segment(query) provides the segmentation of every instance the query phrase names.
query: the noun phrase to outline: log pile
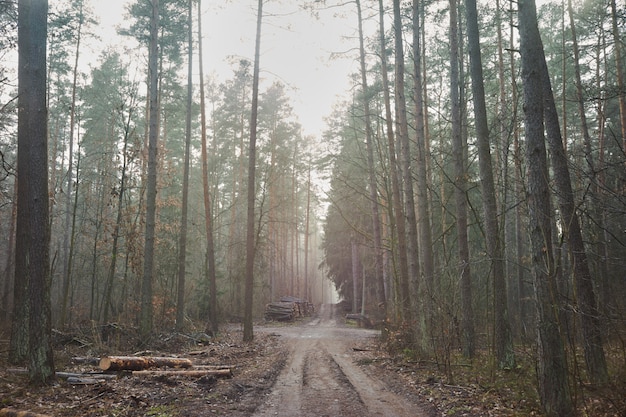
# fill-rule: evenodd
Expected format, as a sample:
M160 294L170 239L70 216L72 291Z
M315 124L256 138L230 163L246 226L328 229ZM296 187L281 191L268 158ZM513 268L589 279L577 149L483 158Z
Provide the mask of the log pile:
M288 302L296 304L296 308L300 317L304 317L311 316L315 311L314 305L306 300L301 299L294 297L288 296L284 296L279 300L282 302Z
M129 356L107 356L100 359L100 368L105 371L132 371L132 376L177 376L197 378L208 376L223 378L232 377L232 369L228 366L194 366L190 359L171 357Z
M273 302L266 305L265 314L265 319L272 321L290 321L295 318L297 313L296 306L294 303L282 302Z
M164 377L168 376L198 378L209 376L220 378L229 378L233 376L231 365L194 365L189 359L173 357L127 356L106 356L99 359L100 372L56 372L56 377L64 379L71 385L82 385L101 384L119 377L117 371L125 371L135 376L155 376ZM29 371L25 368L16 368L7 370L12 373L25 374ZM72 362L81 362L81 358L73 358ZM0 417L8 416L13 414L2 414L4 408L0 413ZM88 362L92 363L95 358L91 358Z
M277 302L273 302L266 305L265 314L265 319L269 321L291 321L297 318L311 316L314 311L314 306L307 301L294 297L288 296L284 296Z

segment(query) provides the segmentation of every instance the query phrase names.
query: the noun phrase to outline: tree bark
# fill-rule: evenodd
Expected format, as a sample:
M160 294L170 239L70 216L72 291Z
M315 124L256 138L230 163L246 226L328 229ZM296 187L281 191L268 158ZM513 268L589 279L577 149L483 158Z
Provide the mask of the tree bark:
M4 322L9 315L9 311L12 307L13 303L12 297L10 297L12 279L14 276L14 272L15 236L17 210L17 181L14 181L13 186L13 200L11 204L10 226L9 229L7 247L7 256L4 271L4 279L2 291L2 297L0 303L2 307L0 310L0 321Z
M435 267L432 240L431 217L429 203L429 181L427 167L427 148L425 126L425 112L421 63L422 55L420 36L420 25L419 0L413 0L413 64L414 68L413 75L414 84L413 89L415 108L415 119L417 150L417 164L416 168L417 186L417 225L419 232L415 238L420 240L418 245L420 253L419 259L424 283L420 288L422 313L420 318L422 342L422 349L427 351L430 338L429 332L432 327L434 311L433 301L435 297L434 278Z
M389 151L389 168L392 186L392 197L391 202L392 208L389 213L390 225L392 232L392 240L395 232L395 238L397 242L396 250L399 267L398 275L399 287L404 295L401 298L400 307L398 310L401 314L401 318L405 320L410 319L405 315L410 309L409 284L405 219L401 201L402 198L398 173L399 169L397 160L391 108L390 90L388 76L384 22L385 17L383 1L379 0L379 19L380 53L384 99L385 105L385 116L387 139L387 143Z
M528 168L528 191L533 273L537 311L537 365L538 389L542 405L546 414L553 416L570 416L573 410L567 378L567 362L558 322L558 302L555 297L556 292L555 271L552 244L549 180L544 132L543 90L541 69L543 58L543 49L538 28L534 0L521 0L519 4L519 20L520 48L522 63L522 77L524 88L526 155Z
M198 16L198 43L200 87L201 135L201 144L203 188L205 223L205 230L207 242L206 262L208 270L209 290L209 327L214 335L218 332L219 324L217 314L217 294L214 239L213 230L212 200L209 185L206 117L205 92L203 68L202 29L202 19L201 0L198 0L197 8Z
M366 69L364 40L362 24L362 13L360 0L356 0L358 20L361 81L361 85L363 96L364 118L366 133L367 161L368 169L369 189L374 245L374 277L377 293L377 300L384 316L386 319L386 309L385 305L386 301L384 283L382 269L383 261L382 252L381 229L378 201L378 196L374 155L373 135L371 121L369 95Z
M401 304L403 308L403 317L407 323L415 322L417 299L419 288L419 257L417 241L417 229L413 188L413 181L411 169L411 159L407 115L404 78L405 74L402 23L399 0L393 0L394 16L395 60L395 95L396 117L396 131L400 146L399 155L401 160L399 166L403 181L404 203L404 214L407 227L400 233L405 233L407 237L407 254L408 278L407 283L401 282ZM420 339L419 334L416 340Z
M458 29L458 6L456 0L450 0L450 27L449 31L450 43L450 95L452 118L452 141L455 170L455 194L457 231L459 259L459 280L461 307L461 335L462 350L465 357L472 358L475 352L475 336L471 284L470 257L468 237L467 202L467 175L465 156L462 136L461 115L459 96L459 52Z
M253 75L253 83L250 128L250 136L248 160L247 208L246 260L246 265L244 305L243 340L250 343L253 339L253 303L254 281L255 236L255 189L256 155L257 126L258 104L260 50L261 33L263 0L259 0L257 10L256 38L255 45L255 53Z
M19 0L18 6L18 194L17 242L16 269L16 286L27 290L22 296L28 294L28 298L15 299L15 303L28 302L28 321L19 323L28 326L28 356L29 378L32 384L44 384L54 377L54 364L51 340L50 269L49 247L50 243L48 177L46 82L46 47L48 2L44 1Z
M309 160L307 176L307 191L305 215L304 256L304 281L305 295L304 300L311 300L310 284L309 269L309 249L310 243L309 243L311 208L311 165Z
M66 207L64 237L63 293L60 323L61 329L65 326L67 310L67 304L69 297L69 291L71 284L72 263L73 253L74 230L76 215L76 205L72 206L72 201L71 197L74 186L73 181L73 150L75 126L76 106L76 100L78 69L83 21L83 1L79 2L79 18L76 42L75 59L74 63L70 112L70 128L68 158L68 169L66 191ZM74 192L78 194L78 186Z
M144 253L144 263L141 292L140 329L140 333L143 340L148 340L152 332L153 320L152 290L154 269L154 254L156 219L157 169L157 155L159 130L158 121L159 117L158 82L158 44L159 22L159 0L151 0L152 14L150 21L150 33L148 73L149 95L149 125L148 148L148 169L146 195L146 219Z
M102 321L105 325L108 322L112 291L114 286L114 280L116 269L118 253L118 248L120 231L123 218L123 205L126 188L128 161L128 143L130 139L131 133L132 111L129 109L128 117L125 121L124 126L124 141L122 149L122 169L117 201L117 211L116 220L112 234L112 244L111 255L104 292Z
M466 4L466 13L470 62L476 131L484 215L484 219L486 246L491 265L491 269L494 297L494 345L497 364L500 369L512 369L515 365L515 359L509 321L507 306L504 254L503 245L500 239L500 234L490 146L489 131L485 99L484 86L476 1L468 0Z
M594 383L604 383L609 379L603 346L603 340L598 309L591 272L589 267L580 224L576 209L569 171L567 158L565 154L556 107L553 96L551 83L545 58L542 54L540 66L543 95L544 115L556 190L561 216L561 225L573 265L573 274L576 291L576 298L579 308L586 365L590 380ZM595 171L591 153L591 140L587 126L582 95L582 87L578 56L579 55L570 0L568 6L573 37L575 68L579 112L585 144L587 162L591 171ZM592 189L596 188L595 179L592 178Z
M524 340L528 334L527 325L531 324L530 297L525 277L524 252L524 223L522 218L523 204L517 204L515 210L515 240L516 278L519 291L519 311L520 334ZM509 18L510 35L509 33L510 45L511 101L513 108L513 114L514 120L517 121L518 115L518 94L517 73L514 56L517 52L515 50L516 40L514 35L515 27L512 13ZM519 130L516 121L513 128L513 138L515 174L515 189L517 197L525 194L525 190L523 181L522 162L522 152L520 144Z
M353 236L350 241L351 245L351 264L352 286L352 312L355 313L359 312L358 308L359 290L358 292L359 270L359 257L358 246Z
M623 40L618 29L618 18L616 4L616 0L610 0L611 12L612 33L614 42L614 53L617 72L617 80L619 95L619 103L620 117L621 133L623 144L623 151L626 155L626 94L623 93L626 89L624 78L624 72L622 54L622 44Z
M188 0L188 60L186 116L184 163L181 219L178 260L178 275L177 296L176 319L176 330L181 331L184 325L185 307L186 254L188 213L190 159L191 137L191 123L193 84L192 76L193 74L193 61L192 8L193 10L192 0Z

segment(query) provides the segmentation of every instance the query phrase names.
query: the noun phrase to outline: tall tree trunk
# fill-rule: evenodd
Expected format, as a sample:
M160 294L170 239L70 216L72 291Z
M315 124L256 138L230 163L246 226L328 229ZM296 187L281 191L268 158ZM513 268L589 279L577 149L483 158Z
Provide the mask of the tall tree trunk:
M464 357L473 358L475 351L475 337L472 301L470 261L468 236L467 205L467 175L465 156L462 136L461 115L459 96L459 53L458 30L458 6L456 0L450 0L450 93L452 120L452 141L455 170L455 190L456 218L459 256L459 266L461 309L461 341Z
M528 168L528 191L533 273L537 310L537 373L541 403L546 413L552 416L570 416L573 410L567 379L567 362L558 322L558 301L555 297L556 292L555 271L552 244L549 180L544 132L544 120L542 72L541 68L545 63L542 44L538 29L534 0L521 0L519 4L519 27L524 95L526 154Z
M100 312L98 308L98 294L99 294L97 282L98 270L98 252L104 215L104 209L106 205L107 195L108 193L104 191L107 187L101 183L94 188L96 188L92 194L92 198L97 199L96 208L96 212L93 226L94 230L92 238L91 253L90 293L90 307L89 320L100 320ZM100 178L104 178L104 174L100 171ZM97 196L93 196L94 192Z
M515 329L520 326L516 323L520 315L513 313L518 311L519 295L518 281L514 277L512 270L518 262L510 262L510 247L508 243L513 241L514 225L508 218L511 192L510 188L509 163L509 155L511 147L511 126L515 126L517 117L514 113L509 116L508 102L507 98L504 57L503 36L502 26L503 22L501 0L496 0L497 52L499 90L496 113L498 118L497 155L497 171L500 177L499 191L501 196L500 205L501 220L500 225L501 237L503 244L502 253L504 257L505 281L507 285L507 307L512 339Z
M252 102L250 124L250 136L248 160L247 208L246 260L244 307L243 340L250 343L253 339L253 322L252 324L254 281L255 234L255 187L257 124L258 108L259 72L260 50L263 0L258 0L256 34L253 76Z
M71 265L73 265L73 261L75 248L76 236L76 228L77 212L79 193L79 189L77 185L74 195L73 203L71 206L71 223L70 228L71 230L70 235L68 264L68 268L69 278L71 278ZM76 184L80 183L79 182L80 162L81 158L80 152L80 139L79 144L77 156L76 169ZM71 291L68 291L70 305L70 309L72 306L72 298ZM68 320L71 322L71 315ZM52 267L52 271L55 269ZM71 284L71 279L69 281Z
M73 75L70 114L70 126L67 179L66 194L66 206L64 236L63 248L64 252L63 261L63 293L60 324L61 328L65 326L67 310L67 304L69 296L69 289L71 285L71 277L72 257L73 247L70 243L70 235L74 237L73 228L74 224L70 227L71 216L73 212L75 220L75 211L76 207L72 207L71 200L72 190L74 188L73 179L73 149L75 125L77 81L83 20L83 1L79 2L79 19L77 32L74 67L73 68ZM76 188L76 194L79 188Z
M467 0L466 6L468 39L474 108L478 152L484 215L486 246L491 265L494 299L494 345L497 364L500 369L512 369L515 364L515 360L507 307L504 255L503 245L500 239L500 234L490 146L489 131L486 108L477 12L476 0Z
M188 73L186 113L186 121L184 162L181 221L178 260L178 275L177 298L176 323L176 330L181 331L184 325L185 305L186 254L187 236L188 210L189 182L190 160L191 136L191 123L193 84L192 75L193 77L193 59L192 11L193 7L192 0L188 0Z
M524 253L524 242L525 238L523 229L524 225L522 217L523 205L517 204L515 210L515 240L516 278L519 291L519 308L518 312L520 327L520 334L524 340L528 334L527 327L531 322L531 312L529 307L529 303L530 296L528 292L525 276ZM510 14L510 34L509 32L510 45L511 102L513 106L512 115L515 121L513 127L513 138L515 174L515 192L517 196L521 196L525 194L525 190L523 181L522 154L519 138L519 130L517 122L518 114L518 88L515 62L516 62L515 56L516 52L514 46L517 42L514 35L515 27L513 23L513 14Z
M567 72L569 55L572 52L566 46L566 38L565 15L566 13L565 0L562 0L561 32L561 58L562 62L561 69L561 76L562 80L561 89L561 108L563 124L563 144L566 154L568 147L568 132L567 128L568 124L567 113L568 91L567 93L569 81L571 82Z
M359 255L358 246L353 235L350 241L351 245L351 255L352 289L352 313L357 313L359 305L358 303L359 295L358 287L359 275Z
M617 80L619 95L620 122L621 128L621 133L623 144L623 152L626 153L626 94L623 93L626 89L624 77L624 72L622 54L622 44L623 40L618 29L618 17L616 5L616 0L610 0L611 8L612 32L614 43L614 49L615 63L617 71Z
M385 116L388 150L389 148L389 168L392 186L392 198L390 203L392 206L392 211L390 214L390 227L397 240L397 250L394 251L397 255L399 265L398 278L401 295L400 311L403 319L408 321L410 317L408 314L411 304L409 294L410 293L409 284L406 233L405 219L401 202L402 198L398 173L399 169L397 160L391 108L391 103L387 61L384 23L385 15L383 1L379 0L379 22L380 52L385 110Z
M310 230L310 223L311 201L311 165L310 160L308 165L307 180L307 191L305 215L305 222L304 245L304 275L305 297L306 300L311 300L310 288L309 265L309 253L310 243L309 245L310 237L309 238Z
M603 90L603 86L607 83L606 77L609 72L606 67L607 61L607 53L606 35L603 31L598 37L598 42L596 48L596 90L601 92L597 98L596 103L596 122L598 126L598 177L599 197L602 198L603 190L606 190L606 177L605 172L606 164L605 160L606 154L606 118L605 114L606 98L606 94ZM606 227L607 221L607 211L606 207L602 205L599 209L599 224L602 225L599 232L600 254L600 278L598 294L598 306L605 311L610 311L613 307L614 298L611 295L608 262L609 258L608 246L609 234ZM605 70L601 76L601 67Z
M46 384L54 375L54 364L51 340L50 267L49 249L50 245L48 177L46 82L46 47L48 2L44 1L19 0L18 6L18 195L15 286L23 290L15 300L16 305L22 303L28 304L26 321L16 320L20 325L27 326L27 339L29 378L33 384Z
M568 0L567 8L569 17L571 36L572 34L572 45L573 59L575 78L577 106L581 125L581 132L583 136L584 151L587 164L589 171L590 179L592 183L592 189L595 188L595 167L592 150L591 141L584 105L583 89L579 57L580 57L572 4L571 0Z
M158 70L158 44L159 22L159 0L151 0L152 14L150 21L150 32L148 72L149 96L149 125L148 148L148 169L146 195L146 219L144 253L144 263L141 293L140 330L142 340L148 340L152 332L153 320L152 290L154 269L154 254L156 219L157 169L157 156L159 129L158 123L159 117L158 82L159 77Z
M204 79L203 69L202 28L202 19L201 0L198 0L197 8L198 18L198 43L200 87L201 135L201 144L203 187L205 223L205 230L207 242L206 262L208 270L209 292L209 328L214 335L218 332L219 323L217 315L217 285L215 261L215 254L213 229L212 200L209 185L207 141L207 132Z
M363 93L364 117L365 121L369 190L372 221L374 244L374 276L377 292L377 301L382 310L383 317L386 318L386 310L385 303L386 299L382 269L382 252L381 229L378 202L378 196L374 155L373 135L371 123L370 107L365 58L365 52L362 22L362 13L360 0L356 0L358 20L361 81L361 86Z
M422 298L420 302L422 309L421 321L422 349L426 351L433 319L435 290L434 285L434 258L432 240L431 218L429 204L429 183L427 167L427 151L425 127L425 113L421 64L422 54L420 38L420 19L419 6L420 0L413 0L413 63L415 115L417 151L417 206L418 216L417 220L420 256L421 271L424 281L421 290Z
M125 121L124 132L124 141L122 149L122 169L118 195L116 220L112 234L112 243L111 256L104 290L102 323L107 324L109 316L109 312L117 262L119 238L121 226L123 218L123 206L126 190L126 186L128 163L128 141L130 140L131 132L132 113L129 109L128 117Z
M1 307L0 310L0 322L5 322L7 319L13 302L12 297L10 297L12 279L14 275L15 238L17 209L17 185L18 187L17 181L14 181L13 186L13 200L11 204L11 212L7 246L7 255L3 273L4 279L2 291L2 296L0 300Z
M401 162L399 166L403 178L404 206L404 213L406 221L406 228L403 232L407 235L407 247L408 283L401 288L401 302L404 307L403 318L409 323L414 322L416 316L417 300L419 289L419 257L417 239L417 228L413 188L413 181L411 169L411 156L408 130L407 111L404 79L405 73L404 54L402 34L402 22L399 0L393 0L394 16L395 56L395 93L397 136L400 143L400 153ZM421 340L421 335L415 335L417 340ZM417 332L422 329L418 325Z
M603 383L609 380L603 346L603 341L599 315L592 277L589 267L580 225L576 209L567 160L563 146L558 115L554 101L551 84L545 57L541 56L542 62L540 67L543 86L543 98L547 137L550 148L550 155L561 216L562 228L573 265L574 284L576 289L576 300L579 306L586 365L590 380L594 383ZM575 74L579 112L585 144L587 162L593 177L594 165L591 152L591 139L588 131L582 94L582 83L578 58L579 54L571 4L571 0L567 0L573 40ZM596 180L592 178L592 193L596 191Z

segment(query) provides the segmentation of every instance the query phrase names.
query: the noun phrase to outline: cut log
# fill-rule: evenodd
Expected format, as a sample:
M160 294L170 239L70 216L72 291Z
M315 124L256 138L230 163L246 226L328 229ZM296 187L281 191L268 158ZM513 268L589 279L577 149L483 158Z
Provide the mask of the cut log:
M0 417L51 417L50 415L44 414L33 413L28 411L18 411L13 409L7 408L2 408L4 409L0 409Z
M116 379L117 375L113 374L93 373L83 373L63 372L59 371L55 373L55 377L64 379L75 378L79 379L82 378L86 378L102 380L109 379Z
M229 365L196 365L192 368L195 370L203 370L201 369L210 370L216 370L231 369L235 366Z
M134 376L172 376L195 377L197 378L205 376L212 376L217 377L228 378L232 377L232 373L230 369L199 369L195 370L182 370L178 371L172 370L149 370L133 371L132 374Z
M124 370L135 371L158 367L189 368L192 366L192 362L188 359L167 357L147 357L125 356L107 356L102 358L101 358L99 366L103 371L117 371Z

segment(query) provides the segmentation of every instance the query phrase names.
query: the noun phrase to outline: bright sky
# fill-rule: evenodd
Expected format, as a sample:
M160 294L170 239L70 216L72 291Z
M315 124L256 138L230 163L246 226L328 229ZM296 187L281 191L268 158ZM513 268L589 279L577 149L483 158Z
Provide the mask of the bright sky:
M355 49L358 45L356 37L356 15L353 2L342 8L333 8L319 11L319 18L313 17L310 12L300 9L301 0L268 0L264 5L264 16L261 43L261 90L277 79L286 85L292 99L291 104L303 128L304 134L320 135L325 126L323 118L331 114L333 105L350 87L350 74L358 71L358 64L354 59ZM206 75L214 74L220 82L232 78L233 70L229 57L242 57L253 61L256 23L256 0L206 0L202 2L203 16L203 26L204 70ZM119 43L120 39L115 36L115 26L124 21L125 5L133 0L90 0L92 9L101 21L102 48L109 44ZM334 54L352 49L351 54Z

